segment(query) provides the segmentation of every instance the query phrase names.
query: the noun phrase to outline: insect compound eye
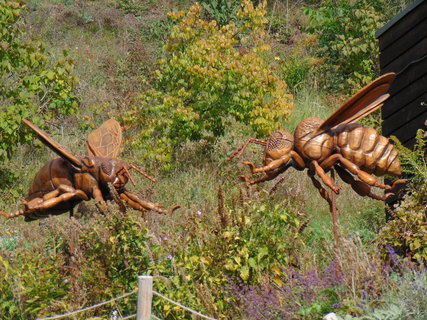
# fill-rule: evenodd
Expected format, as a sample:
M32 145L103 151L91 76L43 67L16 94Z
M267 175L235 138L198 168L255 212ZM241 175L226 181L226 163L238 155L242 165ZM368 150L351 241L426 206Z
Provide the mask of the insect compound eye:
M293 147L294 140L293 136L289 133L285 131L277 130L279 131L276 131L272 134L267 142L267 149L268 151L273 150L288 149L292 149Z

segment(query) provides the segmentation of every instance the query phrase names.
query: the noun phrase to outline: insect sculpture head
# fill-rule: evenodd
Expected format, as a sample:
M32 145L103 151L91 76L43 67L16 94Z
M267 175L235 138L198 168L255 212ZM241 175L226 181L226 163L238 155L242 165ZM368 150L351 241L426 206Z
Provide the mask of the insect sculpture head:
M117 159L106 158L98 157L85 157L81 159L82 161L82 166L80 169L80 173L88 173L94 177L99 183L104 185L111 184L115 187L118 188L124 187L130 178L133 182L133 180L129 172L130 166L125 162L121 160Z
M289 132L285 131L275 131L270 137L267 142L265 150L264 164L268 165L276 159L283 158L283 165L287 168L292 165L291 160L291 156L294 149L294 138Z
M385 196L380 196L371 192L371 186L389 190L405 180L398 180L391 186L379 182L372 174L379 176L385 174L400 175L401 171L397 152L387 138L380 136L373 128L366 128L356 122L380 108L389 96L388 91L395 77L393 72L380 77L361 90L342 106L325 121L318 118L309 118L302 121L296 128L293 136L284 131L275 131L266 142L255 139L250 139L227 159L230 160L236 155L240 157L247 145L252 142L265 146L264 166L257 169L253 163L244 161L243 163L248 165L253 174L264 172L264 176L252 181L245 176L239 177L248 184L255 184L273 179L285 171L291 166L299 170L306 169L313 183L323 197L331 204L328 193L316 179L316 176L320 177L324 184L337 194L341 190L326 173L331 169L335 169L344 182L348 183L358 194L380 200L384 200ZM357 176L358 180L353 176Z
M60 156L60 158L53 159L42 168L36 176L30 189L28 197L23 202L25 208L11 214L0 211L0 214L8 218L24 215L26 222L52 215L60 214L73 209L79 202L93 198L101 212L105 212L105 200L114 199L124 213L126 209L122 202L123 201L133 208L143 212L151 210L161 213L171 213L180 206L173 207L170 211L162 209L160 205L143 200L125 187L129 180L135 185L135 182L130 173L132 169L143 175L152 181L156 181L135 166L117 158L119 154L122 137L121 127L117 121L109 120L103 123L100 127L89 134L87 141L87 148L88 156L78 157L74 155L55 141L42 130L38 128L26 119L22 121L32 129L43 143Z

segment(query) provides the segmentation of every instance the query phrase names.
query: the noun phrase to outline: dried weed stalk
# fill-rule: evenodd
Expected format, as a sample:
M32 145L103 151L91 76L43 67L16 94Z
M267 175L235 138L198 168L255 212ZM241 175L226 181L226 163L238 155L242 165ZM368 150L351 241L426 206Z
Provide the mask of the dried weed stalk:
M363 244L359 236L357 235L350 237L343 237L340 245L337 249L337 262L341 270L344 287L353 298L355 302L362 298L375 298L379 297L389 282L385 268L377 250L368 250Z

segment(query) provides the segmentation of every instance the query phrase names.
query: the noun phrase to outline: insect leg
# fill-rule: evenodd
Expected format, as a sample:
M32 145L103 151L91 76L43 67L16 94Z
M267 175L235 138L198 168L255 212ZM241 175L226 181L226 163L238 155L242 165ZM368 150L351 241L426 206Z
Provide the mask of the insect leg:
M65 185L59 185L58 188L44 195L43 198L34 198L29 201L23 200L22 202L25 208L9 214L4 212L0 211L0 215L4 216L6 218L12 218L17 217L21 215L25 215L30 214L35 211L40 211L48 209L53 207L57 205L62 202L66 202L74 197L80 198L84 200L89 200L88 196L81 190L77 190L69 186Z
M275 171L266 173L264 176L252 181L250 181L247 177L243 175L239 176L239 177L242 181L247 183L249 185L257 184L262 182L272 180L278 176L281 172L278 170Z
M85 192L81 190L65 185L60 185L57 189L47 194L42 198L36 198L26 203L26 208L23 214L25 215L31 213L35 211L40 211L48 209L54 207L62 202L70 201L73 198L79 198L85 200L89 199ZM53 195L57 194L57 196Z
M157 204L147 201L145 201L141 199L134 193L128 190L125 190L124 192L120 194L120 198L127 202L131 207L137 210L144 212L150 210L156 211L156 212L164 214L172 214L174 210L175 210L181 207L179 206L175 206L170 210L165 210L161 208L159 204Z
M345 158L340 154L333 154L321 163L322 168L327 169L331 167L338 161L351 173L358 176L359 179L370 186L381 188L387 190L392 189L392 187L388 185L380 183L377 178L370 174L362 170L355 164L349 160Z
M122 213L126 213L126 208L121 199L120 196L115 188L112 183L108 183L107 185L109 189L110 193L113 198L113 199L119 207L119 208Z
M246 161L242 161L242 163L248 165L250 168L252 173L269 172L278 169L280 170L282 168L281 172L283 172L288 168L282 166L287 165L291 158L293 159L296 164L297 165L292 165L299 170L301 170L306 167L305 166L305 162L304 161L299 154L293 151L291 151L280 158L271 161L266 165L265 166L260 168L256 168L255 165L251 162Z
M331 212L332 210L332 201L330 198L329 194L326 189L322 187L321 183L314 177L314 173L309 170L308 173L307 171L309 177L311 178L313 184L318 190L321 196L328 202L330 209Z
M44 195L43 196L42 200L45 201L56 197L63 193L72 192L76 191L77 190L72 187L67 185L61 184L54 190ZM89 198L85 199L83 200L89 200L87 199Z
M17 217L24 214L24 209L21 209L13 213L5 213L7 212L0 211L0 215L1 215L6 218L8 219L12 218Z
M249 144L249 143L253 143L265 146L267 145L267 142L265 141L253 138L250 138L238 149L230 155L227 159L227 161L231 161L232 158L237 155L237 158L241 158L240 157L246 148Z
M310 170L308 171L314 171L322 180L329 188L337 194L339 194L339 193L342 188L334 184L332 178L327 175L326 174L323 168L319 165L317 161L313 160L312 160L310 164Z
M256 168L254 164L250 162L246 161L242 161L242 163L248 165L250 168L252 173L268 172L276 169L285 164L289 161L290 157L291 156L287 155L282 158L275 160L271 161L268 165L265 166L260 168Z
M369 185L361 181L359 181L355 180L353 176L344 169L339 166L335 166L336 171L343 181L351 185L352 189L361 196L367 196L376 200L380 200L384 201L388 196L380 196L375 194L371 192L371 189Z

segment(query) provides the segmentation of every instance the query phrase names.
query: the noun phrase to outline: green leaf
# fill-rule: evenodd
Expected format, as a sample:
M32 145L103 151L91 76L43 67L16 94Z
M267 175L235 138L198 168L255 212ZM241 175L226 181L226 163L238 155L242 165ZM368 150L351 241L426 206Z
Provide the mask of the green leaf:
M46 76L49 80L53 80L55 77L55 73L52 71L50 70L46 72Z

